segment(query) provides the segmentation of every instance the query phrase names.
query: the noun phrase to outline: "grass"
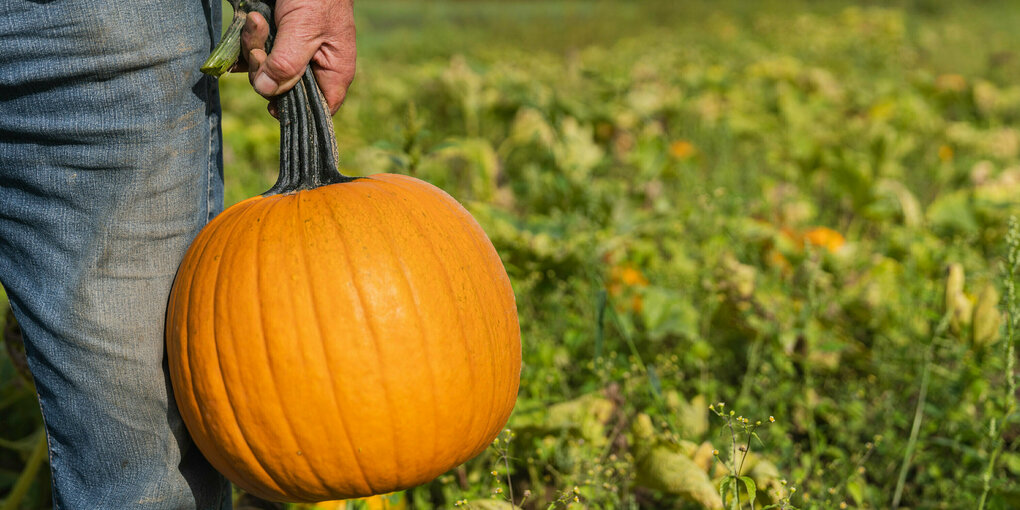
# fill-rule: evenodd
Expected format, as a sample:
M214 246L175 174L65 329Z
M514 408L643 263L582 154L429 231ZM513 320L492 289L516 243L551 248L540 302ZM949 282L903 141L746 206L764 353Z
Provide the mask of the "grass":
M502 255L517 294L525 358L520 397L510 424L512 441L404 496L410 508L483 507L512 493L527 508L749 508L746 480L753 482L756 504L803 508L1011 508L1020 505L1020 434L1013 387L1016 257L1007 258L1008 217L1020 213L1020 86L1018 11L1006 2L648 2L379 2L359 4L359 75L336 121L343 167L357 176L380 172L410 173L441 186L471 209ZM229 204L270 188L276 172L277 129L243 76L228 76L222 83ZM7 384L0 396L20 402L3 410L13 440L37 427L32 401ZM12 486L25 456L0 449L0 488ZM728 410L721 421L707 406L721 402L747 417L758 439L738 434ZM41 478L30 502L45 503Z

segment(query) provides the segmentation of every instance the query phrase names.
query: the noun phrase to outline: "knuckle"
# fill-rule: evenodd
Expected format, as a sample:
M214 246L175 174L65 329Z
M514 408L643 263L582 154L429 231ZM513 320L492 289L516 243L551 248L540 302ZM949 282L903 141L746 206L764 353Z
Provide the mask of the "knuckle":
M271 59L271 63L268 68L275 71L278 78L292 78L302 73L305 66L297 62L292 58L278 57L275 59Z

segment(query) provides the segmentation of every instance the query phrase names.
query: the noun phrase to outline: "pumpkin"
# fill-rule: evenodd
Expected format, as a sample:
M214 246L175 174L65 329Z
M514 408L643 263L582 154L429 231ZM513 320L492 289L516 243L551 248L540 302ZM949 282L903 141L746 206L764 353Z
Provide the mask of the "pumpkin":
M280 99L281 135L281 174L271 192L238 203L214 218L193 241L177 273L170 298L166 328L167 354L175 397L182 417L196 444L214 467L246 491L269 500L303 502L356 498L401 490L425 483L482 452L503 428L515 403L521 368L520 334L513 290L497 253L479 225L459 203L435 186L407 176L386 174L352 179L338 173L331 116L309 69L296 87Z

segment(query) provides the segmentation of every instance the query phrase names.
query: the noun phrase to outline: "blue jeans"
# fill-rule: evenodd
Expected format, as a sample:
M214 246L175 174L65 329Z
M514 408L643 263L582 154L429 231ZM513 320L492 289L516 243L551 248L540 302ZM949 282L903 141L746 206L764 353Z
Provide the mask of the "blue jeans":
M220 31L220 0L1 0L0 5L0 276L21 326L46 425L55 507L71 509L218 509L231 507L229 484L212 469L189 438L176 407L164 359L163 325L170 285L186 248L202 226L222 209L222 164L217 83L198 71Z

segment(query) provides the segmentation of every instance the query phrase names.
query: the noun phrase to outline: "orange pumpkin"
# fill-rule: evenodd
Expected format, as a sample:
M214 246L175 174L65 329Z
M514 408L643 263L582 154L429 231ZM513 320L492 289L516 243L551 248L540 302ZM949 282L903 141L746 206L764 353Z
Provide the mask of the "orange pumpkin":
M498 255L482 229L462 206L438 188L411 177L389 174L353 179L338 174L331 120L310 71L281 102L282 148L281 179L270 193L243 201L220 214L200 232L185 256L173 286L167 317L167 353L177 404L193 439L212 464L238 486L265 499L306 502L352 498L397 491L422 484L483 451L504 426L516 400L521 366L520 334L513 290Z

